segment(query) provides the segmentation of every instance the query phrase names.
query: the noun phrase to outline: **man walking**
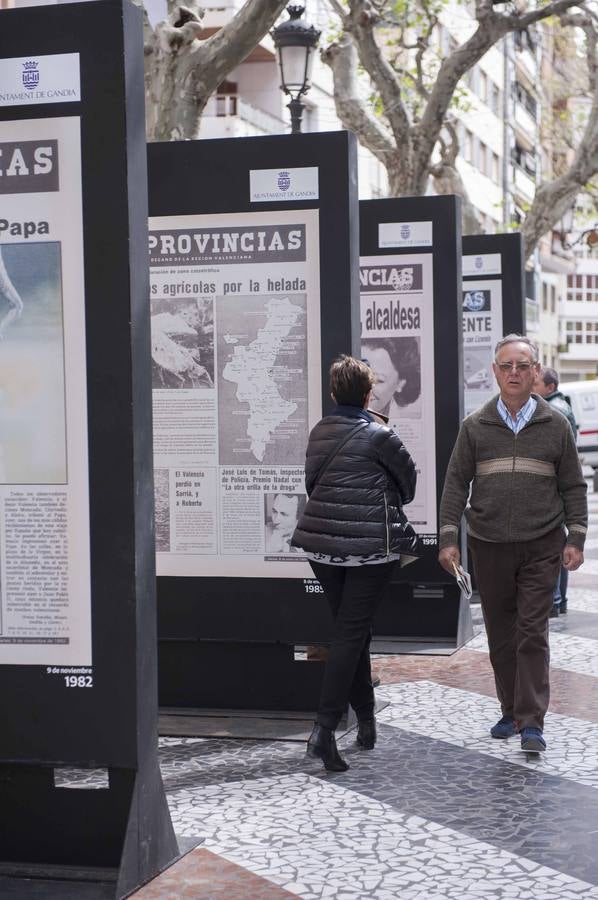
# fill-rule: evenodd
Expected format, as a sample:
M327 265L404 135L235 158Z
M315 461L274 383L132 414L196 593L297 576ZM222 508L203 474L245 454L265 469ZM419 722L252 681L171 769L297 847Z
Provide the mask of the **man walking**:
M497 343L493 370L501 393L463 421L449 464L440 508L439 563L453 575L453 563L459 564L458 528L472 488L466 515L472 560L480 594L496 687L503 717L491 729L492 738L507 738L520 731L522 750L539 751L546 748L543 732L544 718L549 702L549 666L548 621L561 560L570 572L583 563L583 548L587 527L586 488L572 432L564 417L531 391L538 371L538 348L529 338L511 333Z
M535 393L542 397L554 408L568 419L575 439L577 436L577 423L569 400L559 389L559 376L555 369L548 367L542 367L536 377L533 389ZM562 565L557 579L553 599L553 606L550 617L558 617L558 615L567 613L568 570Z

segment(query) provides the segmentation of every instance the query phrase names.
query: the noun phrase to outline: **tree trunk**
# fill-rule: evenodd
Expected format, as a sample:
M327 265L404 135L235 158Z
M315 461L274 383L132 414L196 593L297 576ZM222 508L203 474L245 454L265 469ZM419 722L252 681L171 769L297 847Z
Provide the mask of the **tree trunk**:
M462 202L462 234L478 234L482 232L482 228L476 209L471 201L469 194L461 177L456 167L447 165L438 164L432 168L432 176L435 189L439 195L456 195L460 197Z
M206 40L199 39L202 13L195 0L191 0L187 6L176 6L169 2L169 21L160 23L152 33L146 26L145 57L146 97L148 110L147 123L147 136L149 141L160 140L192 139L197 137L202 114L209 99L230 71L243 62L275 22L287 0L248 0L228 23Z

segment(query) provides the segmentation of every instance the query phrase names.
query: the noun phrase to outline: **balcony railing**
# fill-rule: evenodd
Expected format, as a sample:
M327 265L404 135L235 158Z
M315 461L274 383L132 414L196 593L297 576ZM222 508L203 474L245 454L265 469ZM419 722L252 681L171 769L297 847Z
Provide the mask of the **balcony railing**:
M535 194L535 179L517 164L513 164L513 182L516 189L526 201L532 201Z
M214 95L208 102L202 117L202 129L204 137L221 135L239 136L243 134L280 134L288 130L288 123L281 119L263 110L253 106L237 94Z
M535 301L529 298L526 298L525 306L526 316L526 325L527 331L538 331L540 326L540 313L539 304Z
M579 361L583 360L598 361L598 344L579 343L569 342L566 346L566 351L560 354L561 359Z
M537 122L519 100L514 103L515 109L515 124L520 127L523 132L535 141L537 134Z
M526 74L533 84L535 82L538 76L538 66L536 58L530 50L526 48L520 50L516 50L515 57L515 62L523 68Z

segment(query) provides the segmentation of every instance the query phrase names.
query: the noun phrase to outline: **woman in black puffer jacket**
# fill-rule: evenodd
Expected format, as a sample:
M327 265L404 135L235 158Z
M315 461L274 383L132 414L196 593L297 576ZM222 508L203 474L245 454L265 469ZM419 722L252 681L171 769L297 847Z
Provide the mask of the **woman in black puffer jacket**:
M369 649L373 617L398 560L406 561L405 554L412 555L417 539L401 508L414 498L416 480L415 465L396 432L382 424L381 418L367 409L375 376L367 364L343 355L330 368L330 389L337 408L317 424L310 434L306 457L306 489L310 499L292 537L292 544L305 552L329 602L335 624L325 672L316 723L308 743L308 754L322 759L326 769L343 772L348 766L338 753L334 733L348 701L355 710L358 720L357 743L367 749L373 748L376 738Z

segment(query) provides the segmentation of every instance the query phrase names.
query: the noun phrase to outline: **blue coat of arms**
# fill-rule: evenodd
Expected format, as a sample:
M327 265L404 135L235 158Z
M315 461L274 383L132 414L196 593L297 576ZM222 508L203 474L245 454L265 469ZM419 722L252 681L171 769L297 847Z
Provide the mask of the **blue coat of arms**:
M38 69L39 63L34 60L28 60L23 63L22 82L24 87L29 90L35 89L39 83L39 73Z

